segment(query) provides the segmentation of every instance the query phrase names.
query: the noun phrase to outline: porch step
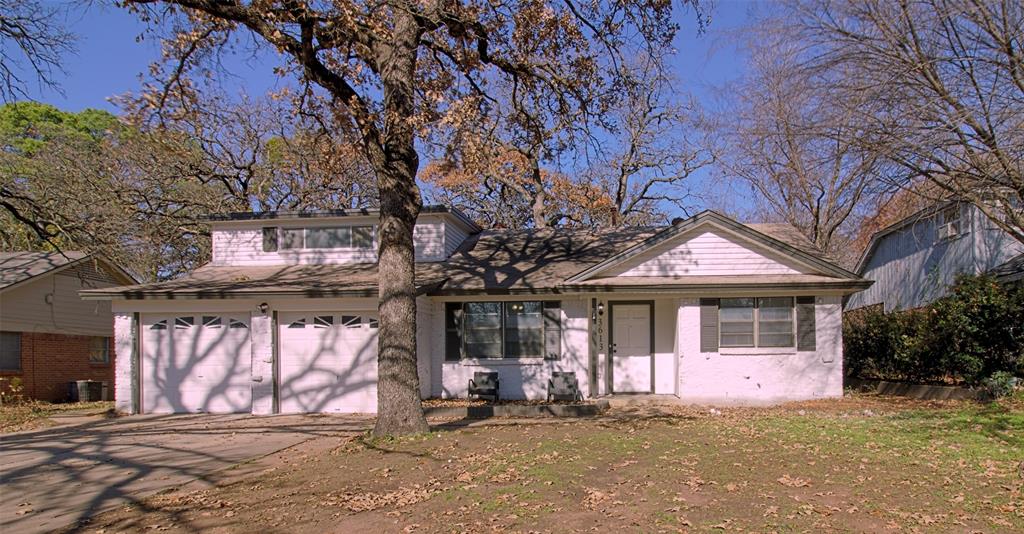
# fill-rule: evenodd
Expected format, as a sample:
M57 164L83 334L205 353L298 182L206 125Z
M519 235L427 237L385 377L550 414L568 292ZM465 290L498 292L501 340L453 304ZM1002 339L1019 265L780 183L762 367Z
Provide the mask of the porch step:
M482 419L494 417L515 417L524 418L547 417L579 417L596 416L608 409L608 401L599 398L596 402L576 404L539 404L529 405L507 404L485 405L462 407L424 407L424 415L429 418L449 418Z
M636 394L620 394L602 397L601 400L608 400L610 408L617 408L635 406L677 406L682 404L681 400L674 395Z

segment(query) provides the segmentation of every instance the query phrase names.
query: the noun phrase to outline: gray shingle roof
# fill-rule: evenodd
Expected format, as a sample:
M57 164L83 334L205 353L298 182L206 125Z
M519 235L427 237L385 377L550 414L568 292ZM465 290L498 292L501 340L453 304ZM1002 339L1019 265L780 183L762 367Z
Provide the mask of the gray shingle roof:
M432 292L438 289L449 294L488 292L492 293L548 291L561 286L568 278L643 242L666 227L604 230L580 229L509 230L488 230L470 236L446 262L417 263L417 285L421 292ZM236 266L205 266L182 278L172 281L90 291L83 294L92 297L150 298L154 297L229 298L255 298L261 296L303 296L307 297L376 296L377 268L375 264L359 264L240 267ZM756 224L749 227L809 253L820 255L807 239L787 224ZM816 278L799 282L820 281Z
M447 292L490 290L524 290L555 287L569 277L641 242L659 230L654 228L630 228L604 231L560 229L501 231L485 231L469 238L445 264L445 273L449 279L443 288Z
M269 296L334 297L375 296L377 291L377 265L372 263L354 263L350 264L269 266L204 266L181 278L168 281L85 291L82 296L112 295L122 298L134 299L168 297L181 298L259 298ZM425 263L417 265L417 286L426 291L444 281L439 273L438 264Z
M13 285L47 273L88 257L86 253L74 251L66 251L61 253L55 252L0 252L0 290Z

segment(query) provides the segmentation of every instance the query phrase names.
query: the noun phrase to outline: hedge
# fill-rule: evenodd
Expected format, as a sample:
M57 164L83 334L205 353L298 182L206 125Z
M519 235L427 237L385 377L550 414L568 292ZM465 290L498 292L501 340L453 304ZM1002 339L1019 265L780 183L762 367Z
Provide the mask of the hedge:
M854 311L844 319L844 355L847 375L860 378L909 381L927 383L965 383L974 386L998 372L1024 375L1024 285L1001 285L990 276L960 276L947 296L922 309L885 313L878 307Z

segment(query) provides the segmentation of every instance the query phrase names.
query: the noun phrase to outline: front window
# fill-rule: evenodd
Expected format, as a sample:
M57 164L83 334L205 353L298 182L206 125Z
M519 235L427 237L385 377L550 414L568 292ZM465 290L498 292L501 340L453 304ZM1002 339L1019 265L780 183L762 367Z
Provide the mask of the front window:
M449 303L446 308L447 356L448 360L469 359L524 359L541 358L558 359L561 351L561 314L560 303L556 301L517 301L513 302L481 302Z
M721 299L719 312L721 339L721 347L753 347L755 336L755 298L727 298Z
M794 326L793 301L792 297L770 297L758 299L757 313L758 317L758 347L792 347L794 343Z
M501 358L503 354L502 345L502 315L503 303L491 302L480 302L478 303L466 303L464 310L464 327L463 334L466 358Z
M505 310L504 330L505 340L505 356L515 358L538 358L543 356L543 320L541 314L541 302L520 302L506 303Z
M734 347L794 347L794 318L792 297L765 297L757 298L747 297L745 298L722 298L719 307L720 346L725 348Z

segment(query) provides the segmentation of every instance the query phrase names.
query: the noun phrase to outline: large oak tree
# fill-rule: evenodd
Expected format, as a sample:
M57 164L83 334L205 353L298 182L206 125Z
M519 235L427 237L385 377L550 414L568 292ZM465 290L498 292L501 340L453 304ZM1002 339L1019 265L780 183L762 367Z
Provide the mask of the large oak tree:
M380 208L379 285L378 413L375 434L419 433L427 429L420 404L416 360L415 281L412 230L422 204L416 177L420 162L416 140L429 131L460 120L457 109L468 98L487 100L497 114L509 105L488 93L495 80L509 82L524 94L544 94L544 104L556 113L573 113L582 122L597 116L604 110L621 55L663 48L672 38L677 27L670 21L671 2L660 0L640 2L595 2L521 0L499 3L465 0L404 0L327 2L210 0L127 1L129 7L172 31L166 42L170 67L158 73L171 89L181 85L182 73L200 64L210 51L224 49L235 35L270 46L285 59L278 72L307 82L310 96L320 96L334 112L350 118L365 156L376 174Z

